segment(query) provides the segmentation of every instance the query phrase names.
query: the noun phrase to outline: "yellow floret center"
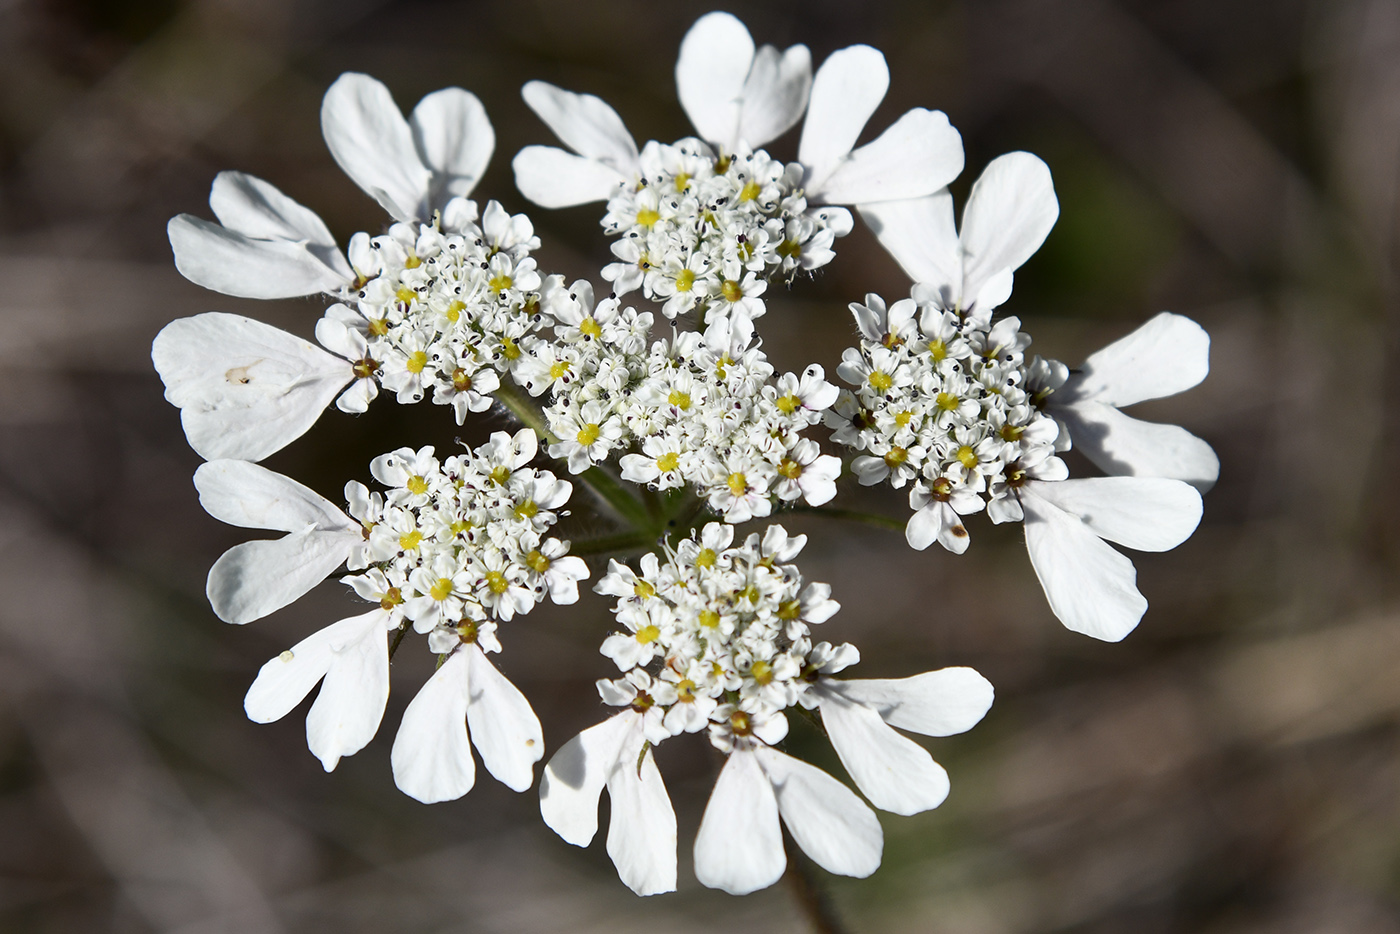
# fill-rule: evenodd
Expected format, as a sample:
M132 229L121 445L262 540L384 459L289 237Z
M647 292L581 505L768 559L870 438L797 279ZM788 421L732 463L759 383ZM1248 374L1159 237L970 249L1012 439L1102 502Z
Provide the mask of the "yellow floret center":
M976 452L971 446L962 445L956 453L956 458L966 469L971 469L977 466L980 461Z
M668 404L687 411L693 402L689 394L679 390L672 390L668 396Z
M543 574L548 570L551 564L550 559L545 556L537 549L534 549L525 558L525 564L537 573Z
M585 318L579 325L579 329L581 333L595 339L601 338L602 332L601 327L595 319L590 316Z
M642 644L648 644L656 640L660 635L660 629L654 625L648 624L637 631L636 636L637 641Z
M945 392L939 392L936 397L936 405L941 409L945 411L954 411L959 407L960 401L956 396Z
M401 549L406 551L416 549L422 541L423 537L422 533L415 529L399 537L399 544Z
M407 286L400 286L396 291L395 295L399 302L410 303L417 297L417 293L412 289Z
M721 287L721 292L724 299L731 303L735 303L739 301L745 296L742 288L738 282L734 280L725 280Z
M582 445L587 446L594 444L599 438L601 434L600 426L594 423L587 423L577 433L576 438L577 442Z
M674 452L666 452L656 459L656 465L658 469L663 472L670 472L676 470L679 465L679 456Z
M716 628L719 624L721 618L719 612L709 609L701 610L698 616L698 620L701 626L708 628Z
M506 481L510 478L512 471L504 465L498 465L492 469L489 475L490 480L498 486L504 485Z
M876 370L872 372L868 378L869 385L878 392L884 392L890 389L893 385L893 381L891 376L881 371Z
M537 515L539 508L535 501L531 500L527 500L513 507L513 512L517 518L526 519L532 519Z
M428 489L427 481L421 476L415 475L409 478L406 484L408 491L415 495L422 495L426 493Z
M785 414L793 414L801 404L801 400L794 394L790 393L777 399L776 404L778 409Z
M760 685L765 686L769 684L773 681L775 676L771 664L766 661L760 660L752 664L751 675L756 682Z
M440 602L447 599L453 593L454 585L452 580L445 578L440 578L430 589L430 596L435 600Z
M561 360L552 364L549 371L550 380L557 380L569 373L571 366L570 362Z
M747 490L748 486L746 477L743 472L734 472L729 475L726 481L727 486L735 496L743 495Z
M502 273L490 278L487 284L489 289L494 292L499 293L511 288L513 284L513 279L508 274Z
M462 311L466 309L466 304L460 300L454 300L445 311L445 315L448 321L455 324L459 320Z
M894 468L904 464L909 459L909 452L904 447L894 446L890 451L885 454L883 459L889 467Z
M428 355L423 351L416 351L408 356L405 366L408 371L412 373L421 373L427 365L428 359Z
M500 595L506 592L509 587L509 583L505 576L499 571L490 571L484 576L489 589L493 594Z
M700 550L695 559L694 563L696 567L703 568L714 567L717 557L716 552L712 549L707 547Z
M694 272L688 268L680 271L675 278L675 287L678 292L687 292L691 290L696 277Z
M940 339L929 341L928 346L929 351L934 361L938 362L946 358L948 351L945 343Z
M636 224L649 228L653 226L660 218L660 214L656 211L648 208L642 208L637 212L636 219Z
M740 191L739 198L740 202L753 201L760 195L762 188L757 182L750 180Z

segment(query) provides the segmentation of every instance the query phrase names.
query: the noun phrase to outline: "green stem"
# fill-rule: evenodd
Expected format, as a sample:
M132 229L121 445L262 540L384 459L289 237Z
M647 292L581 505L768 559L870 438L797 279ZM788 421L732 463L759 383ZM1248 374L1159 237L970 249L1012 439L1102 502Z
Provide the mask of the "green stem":
M649 549L655 545L657 536L644 531L639 531L572 542L569 551L570 555L593 555L624 552Z
M645 505L627 491L618 480L599 467L595 466L575 476L611 507L619 517L636 529L647 529L653 525L653 521ZM508 408L519 421L536 432L545 444L557 443L558 439L548 431L542 411L527 395L523 394L511 383L503 381L493 396Z
M847 930L836 911L829 895L825 890L806 856L793 842L789 834L785 831L783 835L788 864L784 876L792 890L800 908L816 934L844 934Z
M904 531L908 521L887 516L846 509L799 505L791 507L790 511L824 516L830 518L858 522L893 531Z

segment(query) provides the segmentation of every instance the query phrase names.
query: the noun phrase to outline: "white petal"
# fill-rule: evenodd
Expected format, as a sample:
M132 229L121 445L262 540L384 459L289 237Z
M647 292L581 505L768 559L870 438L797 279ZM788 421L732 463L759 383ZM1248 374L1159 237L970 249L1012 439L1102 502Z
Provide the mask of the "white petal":
M834 693L821 695L822 722L833 746L852 779L874 806L893 813L908 815L935 808L947 798L949 786L947 774L924 749L886 724L875 710L859 704L853 704Z
M944 300L951 307L960 300L962 284L962 259L954 219L953 199L947 189L921 198L859 205L858 210L884 247L913 281L948 290Z
M1181 315L1162 312L1135 331L1090 356L1062 391L1070 398L1085 398L1120 407L1144 400L1172 395L1193 387L1205 378L1209 370L1209 336L1197 323Z
M531 201L545 208L560 208L609 199L625 181L624 176L602 163L547 146L527 146L519 151L512 162L517 188Z
M1034 484L1035 495L1078 518L1098 536L1136 550L1157 552L1169 550L1184 542L1196 529L1202 514L1202 501L1198 490L1181 481L1161 478L1107 477L1069 480Z
M675 815L661 776L649 749L638 763L642 744L640 721L633 728L634 743L624 743L619 758L608 779L611 812L607 849L622 881L639 896L675 891L677 875L677 832Z
M715 12L702 16L688 31L682 42L675 70L678 95L684 110L701 137L732 152L738 140L738 131L746 81L754 58L755 48L749 30L731 14ZM750 139L752 146L762 144Z
M225 171L217 175L211 187L210 206L222 225L231 230L256 239L303 241L330 249L339 261L339 268L347 280L355 276L344 258L340 255L334 237L316 213L297 202L266 181L241 172Z
M320 691L308 714L307 721L308 746L327 771L333 770L341 757L351 755L363 748L374 736L382 719L389 693L389 660L385 626L387 615L383 610L377 609L356 619L359 623L359 631L349 630L342 641L332 643L332 661Z
M883 834L878 820L872 810L842 783L819 768L770 748L762 747L755 754L772 784L781 815L795 841L809 857L829 872L860 878L867 877L879 867L883 848Z
M181 409L182 421L191 447L206 459L229 458L259 461L305 433L353 376L352 365L306 341L271 326L241 316L212 312L171 322L157 335L152 347L152 360L166 387L166 399Z
M541 811L544 822L569 844L587 847L597 830L598 799L612 769L619 762L619 748L639 719L639 715L629 709L577 735L557 751L542 771L540 787Z
M1073 446L1107 474L1118 476L1164 477L1186 481L1203 492L1211 488L1219 477L1219 460L1209 444L1179 426L1142 421L1124 414L1116 408L1090 399L1063 406L1052 406L1053 413L1066 424Z
M321 111L322 131L331 154L343 171L363 190L378 201L397 221L417 220L428 191L431 173L420 159L410 128L387 88L380 82L365 74L345 73L326 91Z
M263 617L295 601L323 581L347 559L354 547L363 540L359 532L321 531L309 529L274 540L245 542L226 551L211 567L205 592L216 615L229 623L244 624Z
M470 791L474 784L475 768L466 722L469 685L469 669L466 653L460 649L452 654L423 686L405 710L391 753L391 761L396 785L400 790L419 801L429 803L456 799Z
M638 153L634 140L616 111L596 96L569 92L542 81L530 81L522 87L522 96L529 107L546 123L559 139L580 155L609 167L622 176L632 176L638 164Z
M1032 564L1053 612L1067 628L1105 641L1118 642L1136 627L1146 610L1147 603L1135 586L1136 573L1132 562L1102 540L1080 520L1032 493L1023 493L1021 500L1024 512L1027 545Z
M375 610L368 614L339 621L318 631L264 664L245 698L245 711L251 720L261 723L272 722L283 717L305 698L336 661L339 649L376 626L382 627L385 615L383 610Z
M826 689L854 702L875 709L885 721L895 727L930 736L948 736L966 731L983 719L993 700L993 686L975 670L965 667L951 667L900 679L857 679L823 682Z
M828 57L817 72L812 83L809 105L799 147L799 160L807 169L806 182L809 188L819 186L854 146L864 126L885 96L889 82L888 68L882 53L868 46L856 45L837 51Z
M874 141L850 153L812 193L823 201L835 204L862 204L890 200L923 197L943 188L961 173L964 159L961 137L942 112L916 108L905 114Z
M800 119L807 105L812 79L810 52L805 45L795 45L780 53L774 47L766 45L757 50L744 90L737 138L754 147L761 146L782 135Z
M538 720L524 695L491 664L479 647L473 645L467 651L469 661L471 694L467 711L467 720L473 742L487 769L496 779L515 791L525 791L533 782L533 765L542 758L544 749L542 731Z
M205 462L194 473L194 482L200 496L200 503L210 515L226 523L240 527L297 532L311 526L319 530L359 530L360 526L329 501L304 485L258 465L244 461L222 459Z
M1049 170L1043 161L1029 153L1013 152L994 159L974 184L964 211L961 240L964 257L964 297L977 296L984 284L995 276L1020 267L1041 245L1058 217L1058 205Z
M697 879L706 886L720 889L734 895L742 895L770 886L780 878L786 866L777 803L772 787L751 750L739 750L730 755L710 796L694 846L694 868Z
M333 291L348 283L350 277L339 267L347 265L337 250L292 241L255 239L191 215L182 214L170 220L167 229L177 268L189 281L224 294L247 298L268 299L295 297Z
M427 201L430 208L442 208L452 197L467 197L483 175L494 151L495 141L494 130L480 101L474 94L456 87L439 90L425 96L415 108L410 119L410 126L420 161L433 172Z

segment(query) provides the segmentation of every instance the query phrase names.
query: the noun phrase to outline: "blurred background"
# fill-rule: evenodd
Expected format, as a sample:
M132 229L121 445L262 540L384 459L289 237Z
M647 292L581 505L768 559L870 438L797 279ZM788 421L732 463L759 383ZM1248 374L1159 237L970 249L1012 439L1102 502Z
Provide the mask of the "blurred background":
M858 644L866 678L972 664L997 685L997 704L972 733L925 743L952 774L946 805L913 818L885 817L885 866L869 880L820 878L848 930L866 932L1213 932L1386 932L1400 930L1400 508L1400 398L1397 212L1400 200L1400 4L1392 0L1016 0L868 3L791 1L732 5L760 42L809 44L816 59L855 41L884 50L893 83L865 139L913 105L944 109L963 134L969 162L957 196L994 155L1027 148L1050 163L1063 211L1045 246L1019 274L1011 303L1042 352L1072 364L1165 308L1194 317L1213 335L1213 371L1202 387L1134 413L1184 424L1217 447L1223 468L1198 534L1173 553L1134 556L1151 610L1125 643L1107 646L1063 630L1047 609L1016 529L975 522L968 555L909 551L898 533L801 516L785 521L813 536L801 565L845 606L821 635ZM707 3L518 1L513 3L278 0L0 0L0 929L9 932L647 932L812 930L787 884L737 899L696 884L687 856L716 768L702 737L672 740L659 757L681 823L681 892L642 901L620 885L598 839L586 852L565 845L539 822L535 791L515 795L485 776L464 800L423 807L394 790L387 755L401 710L433 665L419 638L394 659L394 692L379 738L328 776L306 750L302 708L273 726L248 722L240 699L262 661L357 606L335 583L245 629L219 623L203 598L204 573L220 552L248 536L203 514L189 479L197 464L149 362L150 339L171 319L213 309L248 314L309 337L322 301L246 302L199 290L174 271L164 222L180 211L208 217L207 186L221 168L259 174L321 214L342 243L384 217L335 167L318 134L319 97L342 70L370 71L409 109L423 93L455 83L480 95L498 131L497 157L476 195L524 211L508 165L519 146L554 140L518 99L522 82L539 77L612 102L639 140L686 135L671 73L679 40ZM611 669L595 649L610 620L605 599L589 593L567 613L547 606L504 628L502 668L534 702L551 750L603 715L591 682ZM854 332L845 304L873 290L895 299L909 284L860 227L818 277L775 294L761 331L778 366L835 365ZM483 417L458 430L444 409L380 401L358 420L334 411L269 465L333 496L377 454L405 444L477 442L506 421ZM543 269L593 277L608 255L594 207L533 211ZM904 496L846 484L846 503L903 518ZM842 775L825 741L802 726L789 748ZM767 148L792 159L795 133Z

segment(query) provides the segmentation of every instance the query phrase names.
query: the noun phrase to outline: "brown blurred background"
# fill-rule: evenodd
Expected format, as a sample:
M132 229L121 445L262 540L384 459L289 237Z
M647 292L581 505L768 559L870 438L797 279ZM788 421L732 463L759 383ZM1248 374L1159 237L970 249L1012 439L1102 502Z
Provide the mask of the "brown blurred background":
M1020 272L1011 304L1044 353L1072 363L1165 308L1195 317L1214 337L1212 376L1198 389L1138 413L1187 425L1215 444L1224 466L1199 533L1177 552L1136 558L1151 610L1123 645L1103 645L1065 631L1046 609L1016 530L975 522L969 554L911 553L898 534L802 517L787 522L813 535L802 565L845 605L821 634L861 646L864 676L899 676L946 665L974 665L997 685L998 703L971 734L927 743L953 777L949 802L916 818L887 817L885 866L868 881L823 878L850 929L865 932L1219 932L1386 932L1400 930L1400 610L1393 572L1400 550L1397 210L1400 200L1400 3L1389 0L1026 0L866 4L790 1L733 6L760 42L809 44L816 58L856 41L886 52L893 86L866 139L912 105L944 108L964 135L969 163L958 196L992 156L1017 148L1039 153L1052 168L1063 212L1044 249ZM534 790L517 796L485 776L463 801L423 807L394 790L387 756L400 711L432 666L421 640L408 639L394 664L394 694L378 739L327 776L305 748L302 708L275 726L247 722L240 699L262 661L355 606L336 584L246 629L219 623L203 600L204 573L222 550L247 537L201 512L189 479L197 463L149 365L149 341L168 320L210 309L245 313L309 336L322 302L255 303L203 292L175 273L163 227L173 213L208 214L208 183L225 167L259 174L320 213L340 239L383 224L381 211L336 170L318 134L319 96L342 70L365 70L385 81L406 110L425 92L456 83L480 95L498 131L497 157L476 195L524 210L507 165L520 145L554 141L518 99L522 82L540 77L611 101L640 140L684 135L671 72L681 35L708 4L534 0L508 4L299 0L0 0L0 930L22 932L731 932L809 930L787 886L739 900L697 886L687 856L714 773L703 739L672 740L659 756L681 822L681 893L641 901L619 884L599 840L585 853L564 845L539 822ZM607 602L591 593L567 613L547 607L504 629L502 667L535 703L551 749L602 716L591 682L611 669L595 649L608 624ZM896 298L908 283L861 228L819 277L776 296L762 331L779 366L835 365L853 330L844 304L871 290ZM477 440L504 421L480 419L459 431L444 409L380 401L359 420L332 411L307 437L267 462L333 496L377 454L401 445ZM594 277L607 252L592 209L534 211L543 268ZM847 503L903 517L903 495L844 490ZM798 726L790 748L841 774L823 739ZM768 148L791 159L795 133Z

